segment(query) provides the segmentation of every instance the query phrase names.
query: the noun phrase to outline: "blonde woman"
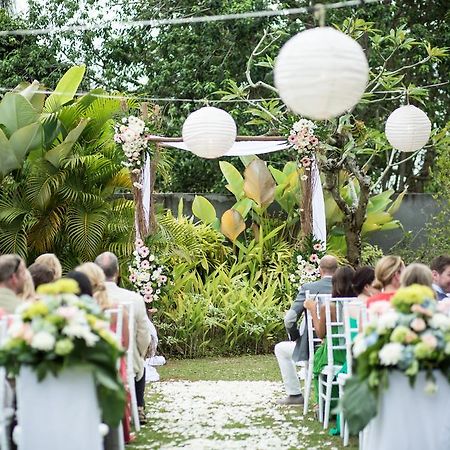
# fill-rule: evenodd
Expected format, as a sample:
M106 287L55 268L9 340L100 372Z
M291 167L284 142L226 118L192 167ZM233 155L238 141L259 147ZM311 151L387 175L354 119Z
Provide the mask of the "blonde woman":
M106 280L104 272L99 266L92 262L87 262L75 268L75 272L80 272L87 276L91 284L93 296L102 310L113 308L117 305L109 299L106 288L105 283ZM125 443L130 442L131 438L130 419L131 415L130 410L128 402L122 424ZM127 310L124 311L122 326L122 346L127 349L129 344L128 321ZM120 377L126 386L127 380L126 359L121 357L120 372ZM114 332L117 328L117 315L112 315L110 326Z
M427 266L423 264L419 263L413 263L408 266L403 272L401 276L400 282L402 287L407 287L413 284L417 284L429 287L432 290L433 279L433 275L431 269Z
M61 278L62 276L62 267L60 262L56 255L51 253L47 253L39 256L35 261L35 263L43 265L47 267L53 271L54 276L53 281L55 281Z
M400 286L400 281L401 275L405 267L404 263L399 256L388 255L379 260L375 267L375 280L371 285L376 289L382 291L368 298L366 303L368 307L373 303L380 301L390 301L393 296Z
M25 272L25 281L23 287L22 293L19 296L22 300L27 301L34 301L38 298L36 292L35 293L35 288L32 276L28 269Z

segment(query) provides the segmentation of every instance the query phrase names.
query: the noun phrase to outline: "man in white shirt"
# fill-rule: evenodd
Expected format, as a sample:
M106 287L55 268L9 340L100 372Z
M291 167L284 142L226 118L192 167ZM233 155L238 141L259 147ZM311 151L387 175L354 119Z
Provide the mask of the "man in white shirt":
M117 284L119 277L119 266L117 256L110 252L104 252L95 259L95 263L103 269L106 279L106 287L109 299L114 303L127 303L132 302L134 306L134 346L133 365L135 376L135 388L140 420L141 424L146 424L144 395L145 391L145 375L144 360L151 342L150 327L145 305L143 298L135 292L126 289L120 288Z

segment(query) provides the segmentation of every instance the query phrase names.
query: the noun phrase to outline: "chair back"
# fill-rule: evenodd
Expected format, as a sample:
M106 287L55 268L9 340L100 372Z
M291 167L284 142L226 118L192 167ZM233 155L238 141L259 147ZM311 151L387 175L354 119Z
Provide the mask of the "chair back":
M346 350L346 338L344 330L344 319L343 308L344 304L357 300L355 297L341 298L331 298L331 295L325 302L325 322L326 328L327 354L328 366L335 366L334 357L334 350ZM335 319L332 318L332 305L335 305Z
M115 322L116 324L114 332L120 345L123 346L123 328L124 308L124 304L119 304L112 308L105 310L105 314L108 318L110 322L110 328L113 329L112 325L113 321L113 318L116 318Z
M367 309L365 303L360 300L356 300L352 301L344 302L343 306L343 310L344 332L345 336L346 352L347 374L352 376L352 366L353 362L352 353L352 343L354 338L367 321ZM352 321L352 320L356 314L357 319Z
M312 318L310 314L306 313L308 340L309 360L313 361L316 347L321 344L322 340L318 338L316 332ZM316 309L317 317L320 318L320 313L321 305L329 299L331 298L331 294L315 294L313 296L316 301ZM311 295L309 291L305 291L305 299L311 298Z

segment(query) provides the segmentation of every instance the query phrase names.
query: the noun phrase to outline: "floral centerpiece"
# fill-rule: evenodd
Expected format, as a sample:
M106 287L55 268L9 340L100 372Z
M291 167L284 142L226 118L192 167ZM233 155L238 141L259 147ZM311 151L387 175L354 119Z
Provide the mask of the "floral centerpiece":
M137 239L135 243L136 248L133 254L134 258L129 266L129 280L132 284L135 291L142 295L146 303L151 303L158 300L168 283L168 277L166 267L158 263L156 256L150 252L148 248L141 239Z
M73 280L63 279L54 283L40 286L38 290L40 297L39 301L25 303L17 309L17 314L8 328L7 336L0 348L0 365L5 366L8 372L14 375L18 375L22 366L27 366L34 370L40 382L50 373L56 376L64 369L81 366L92 370L97 388L97 397L104 421L111 426L117 426L123 416L126 398L125 391L117 371L117 361L124 351L119 345L115 336L109 329L109 324L92 298L87 296L78 297L78 284Z
M414 285L399 289L390 302L377 302L370 309L371 319L362 332L356 336L353 345L353 354L355 361L354 376L347 381L342 406L350 427L350 431L356 433L365 427L370 420L377 415L377 397L388 384L390 371L398 371L408 377L412 387L419 372L425 373L428 380L424 390L430 394L436 391L435 371L441 371L446 379L450 381L450 321L447 302L436 302L434 292L426 286Z
M319 266L321 258L325 255L325 246L323 242L317 239L312 235L308 235L304 240L302 244L302 249L294 252L294 258L293 267L289 277L291 284L298 289L304 284L316 281L320 278L320 273Z

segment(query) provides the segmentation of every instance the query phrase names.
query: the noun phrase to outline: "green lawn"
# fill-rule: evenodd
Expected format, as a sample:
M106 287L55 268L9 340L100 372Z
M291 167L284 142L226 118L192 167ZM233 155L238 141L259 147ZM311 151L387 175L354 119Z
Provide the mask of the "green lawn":
M313 418L313 414L302 417L302 408L277 406L273 401L283 395L280 383L279 369L274 355L221 358L211 358L188 360L171 360L164 366L158 368L162 382L147 385L147 410L150 422L142 428L137 438L128 448L132 449L185 448L209 450L219 448L223 450L242 448L255 449L343 449L341 437L330 436L322 428L321 424ZM357 439L352 439L348 450L357 450ZM251 392L255 387L262 390L260 395Z

